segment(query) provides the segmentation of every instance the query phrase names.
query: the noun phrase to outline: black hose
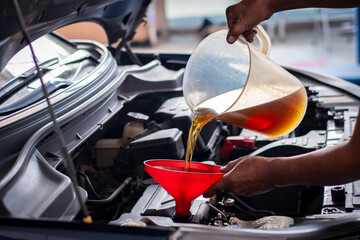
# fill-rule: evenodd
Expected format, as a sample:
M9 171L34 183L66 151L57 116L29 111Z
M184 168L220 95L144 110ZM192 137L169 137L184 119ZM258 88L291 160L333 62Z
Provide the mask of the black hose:
M108 198L99 200L87 200L86 204L91 205L106 205L112 203L116 198L128 184L132 181L132 177L127 177L123 182Z
M241 216L243 217L239 217L243 220L252 220L261 218L270 215L268 214L252 212L241 208L237 205L235 203L234 206L238 212L239 212L244 215Z
M87 185L89 186L90 190L94 196L98 199L102 199L101 198L97 192L94 188L89 178L85 173L79 172L78 173L79 175L83 177L84 177L85 180Z
M267 216L272 215L276 215L273 211L267 210L259 210L255 209L248 205L239 198L234 194L232 193L227 193L240 205L239 208L240 209L241 209L240 207L245 208L243 209L247 209L243 211L254 213L252 214L255 215L265 215Z
M222 215L224 219L227 219L226 215L221 210L217 208L213 205L211 203L207 202L207 204L210 208L211 209L216 212L221 214Z

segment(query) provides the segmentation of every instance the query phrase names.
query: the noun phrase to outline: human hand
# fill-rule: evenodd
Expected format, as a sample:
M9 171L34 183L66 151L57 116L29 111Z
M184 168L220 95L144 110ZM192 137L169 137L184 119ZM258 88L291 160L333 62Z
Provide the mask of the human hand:
M226 167L220 169L221 172L225 173L223 177L206 191L203 195L206 197L210 197L214 195L218 190L223 190L247 196L257 195L265 192L275 187L274 180L272 176L271 166L270 161L272 159L258 156L245 156L233 161L229 162Z
M261 22L268 19L272 16L275 11L271 4L271 0L243 0L238 3L228 7L226 10L226 14L229 30L227 38L228 43L232 44L238 39L241 34L245 37L247 41L252 42L256 34L256 32L253 28Z

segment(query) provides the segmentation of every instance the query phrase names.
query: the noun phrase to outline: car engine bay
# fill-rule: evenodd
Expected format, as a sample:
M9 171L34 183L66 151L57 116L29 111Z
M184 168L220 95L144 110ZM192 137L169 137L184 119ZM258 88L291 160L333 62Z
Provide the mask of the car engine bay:
M127 99L121 109L97 131L84 141L72 152L77 169L80 185L87 193L88 198L86 204L95 222L126 225L139 224L165 226L171 226L180 222L222 227L256 227L262 229L277 228L285 220L286 226L306 224L318 219L331 218L336 215L359 211L358 199L360 193L359 182L336 186L293 186L278 188L264 194L251 197L237 196L231 193L221 192L208 200L201 196L194 200L191 207L191 215L184 219L174 217L175 201L168 193L144 172L143 161L150 159L184 159L187 136L193 116L186 104L181 92L181 80L184 65L167 60L170 69L165 68L156 59L147 64L153 65L148 71L134 70L127 75L118 89L118 99ZM296 70L289 70L301 80L306 88L308 96L308 106L306 114L300 125L290 134L275 139L215 120L207 124L200 134L196 147L193 161L224 165L230 161L245 155L274 156L292 156L339 144L349 140L357 117L359 99L331 86L316 81L317 79ZM45 141L37 146L40 153L60 172L64 172L63 166L56 155L50 151L49 141Z
M6 13L1 16L2 29L0 49L3 54L0 65L3 70L0 74L0 235L16 239L38 238L75 239L123 238L138 239L257 239L262 238L273 239L346 238L360 236L360 180L336 186L318 186L296 185L276 188L263 194L248 197L220 190L211 198L198 197L192 201L189 216L175 216L175 199L144 170L144 161L151 159L184 160L188 135L194 116L183 98L183 76L190 54L160 53L141 53L133 51L130 44L139 25L144 21L150 0L125 1L56 2L20 2L26 26L19 28L15 15L21 20L20 14L13 11L17 6L5 1L1 5ZM344 143L351 138L359 111L360 87L344 80L298 69L283 67L300 80L306 89L308 106L304 118L294 131L279 137L268 137L215 119L204 126L197 140L192 161L223 166L243 156L281 157L298 155ZM67 25L87 21L97 23L104 29L109 42L107 46L91 40L69 40L53 31ZM31 41L41 54L30 53L26 47ZM58 135L54 122L59 124L63 137L63 143L59 144ZM84 224L87 210L94 224ZM68 163L74 163L75 174L71 173ZM64 150L71 158L70 162L64 158ZM33 39L23 36L27 29ZM49 96L49 106L45 100L47 89ZM50 115L56 116L56 121L52 122ZM38 64L35 68L32 60Z
M171 232L173 227L180 229L195 229L205 236L215 228L227 231L218 234L233 234L237 230L261 230L257 233L264 238L264 230L291 229L304 227L313 234L330 234L336 222L332 221L340 216L350 216L347 225L342 230L356 231L353 224L359 210L360 181L336 186L294 186L280 187L260 195L247 197L223 191L210 198L198 197L192 201L189 216L179 217L175 215L175 199L144 171L144 161L151 159L184 159L187 138L194 115L186 103L182 93L182 79L189 54L136 54L141 64L135 64L132 58L136 55L128 49L121 53L120 61L116 62L104 47L103 53L108 54L104 61L99 63L103 72L111 71L106 76L91 81L96 87L80 101L62 102L69 110L59 120L66 144L75 164L81 197L94 222L101 225L144 228L159 227ZM193 156L193 161L224 166L230 161L247 155L271 157L276 156L293 156L336 145L349 140L352 134L357 116L360 97L359 87L343 80L294 69L286 69L304 84L308 98L308 107L302 122L295 130L284 136L273 138L216 120L209 122L200 133ZM62 156L51 122L44 125L29 138L14 162L8 162L7 171L0 182L0 194L2 198L1 215L10 218L49 220L77 223L81 221L80 208ZM334 224L326 228L322 225L316 229L317 223ZM74 41L74 45L82 46L82 42Z

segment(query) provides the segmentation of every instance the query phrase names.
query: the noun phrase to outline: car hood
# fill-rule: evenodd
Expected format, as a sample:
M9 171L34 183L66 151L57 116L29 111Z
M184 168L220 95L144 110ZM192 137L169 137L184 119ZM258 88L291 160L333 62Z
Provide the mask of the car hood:
M142 21L151 0L84 0L80 1L58 0L19 0L19 2L27 28L31 37L32 41L63 26L78 22L89 21L97 23L103 27L107 35L109 44L116 42L119 38L127 40L131 40L135 33L136 28ZM12 1L0 1L0 7L1 11L0 18L0 27L2 30L0 33L0 70L2 70L14 54L27 45L19 26L15 13Z

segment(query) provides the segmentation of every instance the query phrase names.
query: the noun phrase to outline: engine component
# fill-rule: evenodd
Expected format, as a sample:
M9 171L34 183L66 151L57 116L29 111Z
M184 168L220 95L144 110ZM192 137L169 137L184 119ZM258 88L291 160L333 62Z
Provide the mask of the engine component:
M119 139L101 139L97 141L95 145L96 163L97 168L103 168L110 167L113 165L113 161L116 156L118 153L121 146L121 140Z
M132 137L138 134L144 130L144 122L146 122L149 118L149 117L141 113L130 112L126 115L129 116L131 120L127 123L125 125L123 131L122 139L122 143L125 144L129 137Z
M289 217L283 216L267 216L269 217L264 217L256 220L254 221L244 221L239 219L235 217L231 217L229 221L232 225L248 226L252 228L265 230L286 228L294 224L294 219Z
M201 203L198 209L194 215L191 221L192 223L205 224L204 219L208 219L210 210L209 204L205 203Z
M216 161L219 157L221 149L226 137L228 136L228 132L220 121L216 120L205 125L199 135L196 145L195 151L193 157L195 161L198 159L205 160L203 159L209 160ZM185 147L190 127L192 123L193 118L193 114L186 104L184 97L176 97L166 100L154 114L154 118L156 122L161 123L167 121L171 121L173 126L177 128L183 132L182 139Z
M333 186L335 187L331 187L331 192L332 200L337 203L345 201L345 187L343 186Z
M182 159L184 155L185 150L181 138L182 133L179 129L173 128L158 131L139 139L132 141L129 146L130 151L134 160L139 161L156 158L161 159L167 158L168 159Z

